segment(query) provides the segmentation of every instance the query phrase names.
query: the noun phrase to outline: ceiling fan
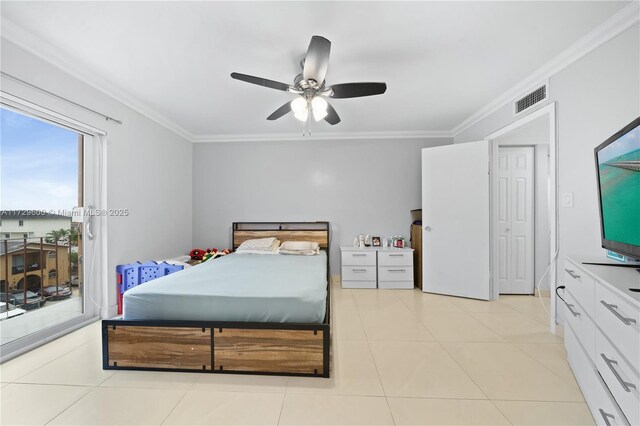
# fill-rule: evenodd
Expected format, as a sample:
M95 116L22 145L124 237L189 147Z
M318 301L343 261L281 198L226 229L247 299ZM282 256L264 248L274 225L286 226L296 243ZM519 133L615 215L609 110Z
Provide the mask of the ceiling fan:
M322 36L312 36L305 58L301 62L302 72L295 77L293 85L235 72L231 73L231 77L238 80L296 94L300 96L293 100L284 104L270 115L266 120L275 120L292 111L297 120L304 122L309 122L312 115L316 122L323 119L333 126L341 121L334 108L329 104L325 98L342 99L376 95L385 93L387 84L380 82L366 82L335 84L330 86L324 84L329 62L331 42Z

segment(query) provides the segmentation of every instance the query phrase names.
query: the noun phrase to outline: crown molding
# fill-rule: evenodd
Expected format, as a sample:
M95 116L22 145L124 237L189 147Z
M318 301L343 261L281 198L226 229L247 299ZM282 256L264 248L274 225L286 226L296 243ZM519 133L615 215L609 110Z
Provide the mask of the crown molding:
M31 34L5 18L2 18L2 37L42 59L82 82L90 86L159 124L190 142L194 139L194 135L182 127L144 103L128 94L123 90L116 87L111 83L89 71L64 52L41 39Z
M496 111L536 84L549 78L628 29L640 21L640 2L635 0L630 4L563 52L450 130L438 131L353 132L333 133L318 133L307 136L289 133L271 134L229 134L195 135L149 106L102 78L95 75L59 49L29 33L4 17L2 19L2 37L12 42L70 75L139 113L192 143L280 141L350 140L452 138Z
M449 131L396 131L384 132L372 132L314 133L308 136L303 136L298 133L258 134L238 134L216 135L195 135L191 142L198 143L214 143L237 142L295 141L345 140L369 140L392 139L415 139L438 138L452 138L453 134Z
M454 137L473 125L485 118L512 101L518 96L542 81L547 80L551 77L633 26L640 21L640 2L634 0L632 3L613 16L540 68L453 128L451 132Z

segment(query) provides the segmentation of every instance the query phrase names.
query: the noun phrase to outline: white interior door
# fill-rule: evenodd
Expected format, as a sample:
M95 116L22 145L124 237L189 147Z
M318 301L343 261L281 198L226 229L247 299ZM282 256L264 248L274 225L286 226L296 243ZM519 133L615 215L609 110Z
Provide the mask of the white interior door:
M496 228L497 236L497 271L500 294L533 294L534 288L534 148L530 146L522 147L499 147L496 169L498 182L497 189L497 224Z
M458 296L488 300L490 296L490 255L489 168L490 154L488 141L475 142L422 149L422 198L423 220L423 291Z

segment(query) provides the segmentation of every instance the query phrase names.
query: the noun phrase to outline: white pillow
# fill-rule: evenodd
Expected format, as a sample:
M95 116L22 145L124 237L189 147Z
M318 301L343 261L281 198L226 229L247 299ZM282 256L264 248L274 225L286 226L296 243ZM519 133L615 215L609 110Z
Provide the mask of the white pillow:
M277 251L280 244L280 241L272 237L270 238L254 239L245 241L236 249L236 253L245 254L277 254Z
M285 241L278 250L278 254L293 255L315 255L319 254L319 245L317 242L305 241Z

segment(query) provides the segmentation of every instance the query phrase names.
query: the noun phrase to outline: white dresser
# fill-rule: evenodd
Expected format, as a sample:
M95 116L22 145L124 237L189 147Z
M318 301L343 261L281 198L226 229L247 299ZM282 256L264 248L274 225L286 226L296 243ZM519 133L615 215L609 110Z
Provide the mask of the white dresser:
M640 425L640 293L630 291L629 288L640 288L640 274L635 269L581 264L585 261L606 261L601 259L570 257L564 263L565 301L565 343L569 362L587 403L597 423L603 425Z
M368 288L413 289L414 285L413 276L413 248L396 248L368 247L360 248L348 246L341 246L341 279L343 288Z

